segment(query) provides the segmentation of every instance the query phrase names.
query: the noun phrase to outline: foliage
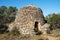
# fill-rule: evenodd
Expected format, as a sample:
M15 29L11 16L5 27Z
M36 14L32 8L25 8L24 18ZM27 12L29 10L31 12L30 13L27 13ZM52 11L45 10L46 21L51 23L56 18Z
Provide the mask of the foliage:
M49 28L53 29L57 29L58 28L59 30L60 26L60 14L58 14L52 13L54 14L50 14L44 18L48 21L47 22L52 26Z
M5 25L0 25L0 34L2 34L8 32L8 29L7 31L8 27Z
M3 28L4 25L6 28L7 25L15 20L15 16L17 11L17 8L15 7L9 6L11 7L1 6L0 7L0 27L2 27ZM2 24L3 26L1 26ZM0 32L1 32L1 31L0 30ZM1 28L0 28L0 29L1 29Z
M43 33L37 29L39 28L34 28L34 30L36 34L37 35L39 35Z
M6 6L1 6L0 9L0 14L4 14L4 13L7 8Z
M17 10L16 7L11 7L13 6L8 7L4 6L1 6L0 9L0 24L4 24L9 23L13 21L14 21Z
M11 31L10 33L9 31L9 35L20 35L20 33L18 29L16 28L18 27L14 27Z

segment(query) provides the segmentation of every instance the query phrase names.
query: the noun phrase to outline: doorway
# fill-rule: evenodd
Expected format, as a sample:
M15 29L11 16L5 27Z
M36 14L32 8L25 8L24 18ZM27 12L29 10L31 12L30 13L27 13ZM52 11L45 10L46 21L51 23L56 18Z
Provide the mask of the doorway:
M38 22L36 21L34 25L34 31L37 32L38 30Z
M34 27L37 28L38 26L38 22L36 20Z
M41 33L43 32L39 31L38 26L39 23L36 21L34 25L34 30L36 34L37 35L43 34Z

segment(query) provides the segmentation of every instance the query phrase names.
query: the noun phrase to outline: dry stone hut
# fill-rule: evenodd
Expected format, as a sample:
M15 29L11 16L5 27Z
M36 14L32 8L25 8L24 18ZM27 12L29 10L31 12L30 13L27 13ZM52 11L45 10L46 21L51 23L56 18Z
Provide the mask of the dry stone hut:
M47 29L48 31L49 25L50 24L45 23L45 22L42 10L39 8L34 7L36 6L31 5L21 8L20 9L18 12L18 15L17 13L16 18L14 22L9 25L9 30L11 30L15 27L17 27L19 29L20 33L25 35L26 34L34 34L34 28L38 27L39 31L43 31L41 32L46 33Z

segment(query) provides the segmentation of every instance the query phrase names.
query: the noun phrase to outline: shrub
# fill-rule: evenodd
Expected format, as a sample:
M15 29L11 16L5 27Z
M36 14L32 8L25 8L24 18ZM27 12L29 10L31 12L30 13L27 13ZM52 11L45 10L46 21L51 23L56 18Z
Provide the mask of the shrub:
M0 34L3 34L8 32L8 29L7 31L8 27L5 25L0 25Z
M20 35L20 33L18 29L16 28L18 27L15 27L7 34L12 35Z
M60 14L56 13L58 14L52 13L54 14L51 14L45 17L45 18L50 25L51 25L50 28L51 30L56 29L60 29Z
M34 30L36 34L37 35L39 35L43 33L37 29L39 28L34 28Z

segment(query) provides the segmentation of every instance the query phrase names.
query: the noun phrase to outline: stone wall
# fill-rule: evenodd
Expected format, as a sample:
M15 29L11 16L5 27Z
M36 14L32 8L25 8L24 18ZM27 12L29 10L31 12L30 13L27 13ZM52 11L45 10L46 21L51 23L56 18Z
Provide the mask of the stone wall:
M32 34L30 35L35 34L34 29L35 22L41 23L37 26L40 31L41 28L38 27L43 27L45 23L43 13L41 9L39 8L37 8L33 6L25 6L27 7L20 8L20 11L19 9L17 16L16 14L16 18L14 22L9 25L9 29L12 30L14 26L18 28L20 32L20 33L25 35L26 34ZM42 26L39 26L40 25ZM43 30L41 30L41 31L42 31Z

